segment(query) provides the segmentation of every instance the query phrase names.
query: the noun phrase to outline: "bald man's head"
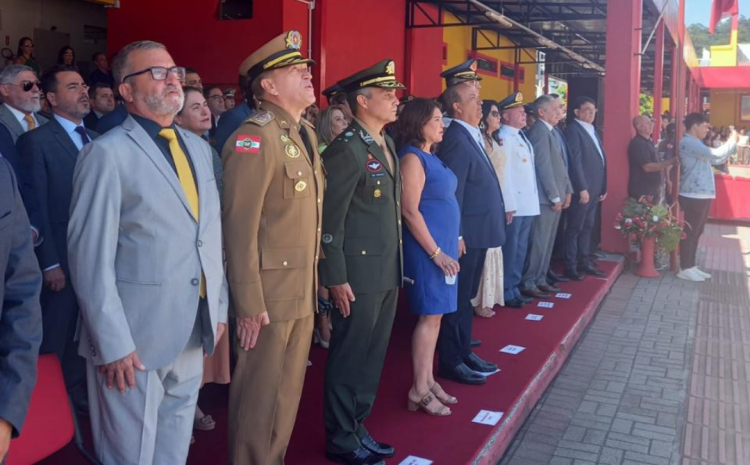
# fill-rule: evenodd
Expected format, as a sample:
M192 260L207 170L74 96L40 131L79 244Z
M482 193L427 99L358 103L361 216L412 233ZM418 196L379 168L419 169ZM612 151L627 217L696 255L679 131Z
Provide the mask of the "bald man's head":
M649 116L645 115L640 115L635 117L634 118L632 124L638 134L642 136L647 138L651 136L653 132L653 121Z

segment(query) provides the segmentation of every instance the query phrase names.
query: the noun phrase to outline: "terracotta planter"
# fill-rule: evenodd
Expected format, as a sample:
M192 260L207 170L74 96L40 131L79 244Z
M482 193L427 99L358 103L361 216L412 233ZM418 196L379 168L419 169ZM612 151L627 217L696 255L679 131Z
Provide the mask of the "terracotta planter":
M655 251L655 238L653 237L642 239L640 253L641 251L641 259L640 264L635 274L642 277L655 278L660 276L654 265Z

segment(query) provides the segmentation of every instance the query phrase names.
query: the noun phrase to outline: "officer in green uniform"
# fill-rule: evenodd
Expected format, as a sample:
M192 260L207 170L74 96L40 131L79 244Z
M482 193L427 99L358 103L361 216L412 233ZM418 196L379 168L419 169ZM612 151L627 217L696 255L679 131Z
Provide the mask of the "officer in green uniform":
M327 185L323 215L322 247L325 257L319 264L321 283L330 289L332 298L339 309L332 312L333 330L326 368L324 403L328 458L339 463L362 465L384 464L383 458L394 456L394 448L373 440L362 423L370 414L376 394L397 305L398 292L402 279L401 226L401 176L393 140L382 131L386 124L395 121L399 102L395 90L406 88L395 79L395 63L391 60L385 60L339 82L354 113L355 120L324 152L323 159L327 173Z

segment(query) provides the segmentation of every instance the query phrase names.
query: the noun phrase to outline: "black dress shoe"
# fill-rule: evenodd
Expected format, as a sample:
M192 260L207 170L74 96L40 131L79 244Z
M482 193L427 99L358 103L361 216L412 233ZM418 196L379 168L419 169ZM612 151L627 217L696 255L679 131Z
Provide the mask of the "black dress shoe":
M395 451L394 447L387 444L377 442L369 434L363 438L360 438L360 441L363 446L373 454L384 458L388 458L395 455Z
M556 283L563 282L569 282L570 280L571 279L565 277L565 276L558 274L552 271L549 271L547 275L547 279Z
M481 346L482 342L481 340L476 339L472 339L470 342L470 347L476 347Z
M351 452L336 454L331 452L326 452L326 458L331 461L348 465L385 465L385 461L380 457L371 453L369 450L364 447L361 447Z
M522 295L530 298L543 299L550 299L551 295L545 292L540 289L534 288L536 289L525 289L521 291Z
M590 267L586 267L579 269L579 272L598 277L605 277L606 275L605 273L592 266L588 266Z
M505 307L517 308L521 308L525 306L525 302L519 298L514 298L513 300L505 302Z
M538 285L537 288L541 291L548 293L557 293L562 291L561 289L553 285L545 284L541 284L543 285Z
M577 271L573 270L566 270L565 272L565 276L571 280L577 281L581 281L584 280L584 276L578 273Z
M472 352L469 356L464 359L464 363L472 370L481 374L487 374L496 372L498 368L496 364L484 360L477 355Z
M437 374L439 377L451 380L462 384L479 385L486 383L486 377L473 371L466 364L462 363L457 366L452 368L440 367Z

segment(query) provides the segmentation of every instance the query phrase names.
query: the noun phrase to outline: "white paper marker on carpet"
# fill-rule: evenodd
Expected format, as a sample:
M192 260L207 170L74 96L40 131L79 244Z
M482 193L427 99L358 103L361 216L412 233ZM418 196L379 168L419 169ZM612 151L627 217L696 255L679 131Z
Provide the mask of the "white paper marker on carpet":
M568 293L558 293L554 296L557 298L564 299L570 299L572 296L572 294Z
M515 355L525 350L525 347L513 345L508 345L506 346L499 351L501 352Z
M434 462L432 461L427 459L414 456L409 456L399 463L399 465L430 465Z
M485 410L481 410L474 418L471 422L487 425L494 426L500 421L504 414L503 412L496 412Z
M525 319L531 321L540 321L544 318L543 317L542 315L532 314L528 314Z
M541 301L542 302L538 302L538 307L545 308L552 308L554 307L554 303L553 302L549 302Z

